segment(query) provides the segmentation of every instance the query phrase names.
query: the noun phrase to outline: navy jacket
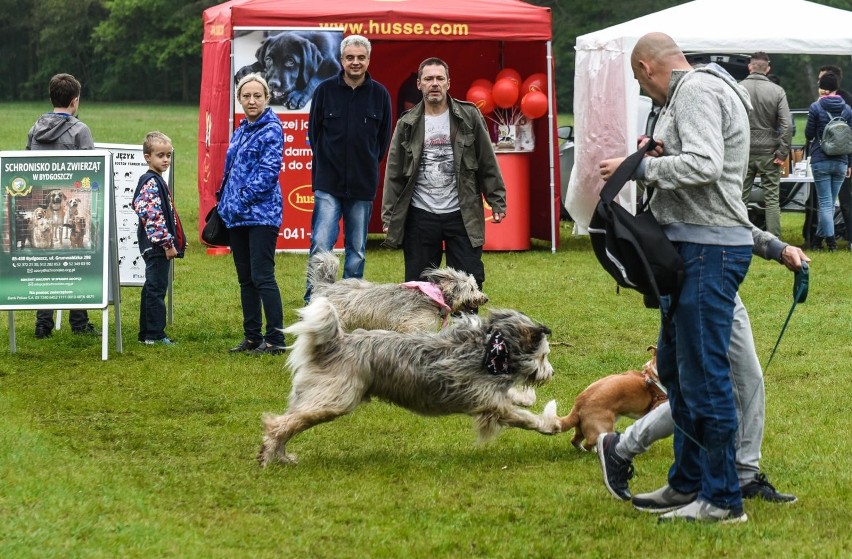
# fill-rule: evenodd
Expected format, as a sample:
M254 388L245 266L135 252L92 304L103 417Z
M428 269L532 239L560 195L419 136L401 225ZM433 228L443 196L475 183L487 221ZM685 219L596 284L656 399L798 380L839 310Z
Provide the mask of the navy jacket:
M390 143L392 120L392 108L390 95L385 87L372 79L368 72L364 82L354 90L346 84L341 73L322 82L313 93L309 121L309 139L313 151L312 174L313 191L319 190L340 198L372 201L376 196L379 178L379 165Z
M812 164L818 162L827 160L844 162L848 165L852 165L852 154L847 155L829 156L822 151L820 141L825 127L833 117L842 117L852 127L852 110L839 95L826 95L811 104L809 108L805 132L807 142L813 141L810 152Z
M137 230L137 236L140 253L144 254L151 251L156 254L164 254L166 246L174 246L177 251L179 259L183 257L186 245L186 240L180 220L172 203L169 187L162 177L156 172L150 170L140 177L133 196L133 207L139 218Z

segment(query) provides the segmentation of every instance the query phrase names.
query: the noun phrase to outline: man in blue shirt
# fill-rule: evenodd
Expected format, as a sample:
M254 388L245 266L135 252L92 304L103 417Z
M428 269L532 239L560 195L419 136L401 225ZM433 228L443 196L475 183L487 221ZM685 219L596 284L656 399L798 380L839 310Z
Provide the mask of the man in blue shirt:
M340 44L342 72L322 82L313 94L310 112L308 133L313 152L312 171L312 185L314 193L314 208L312 216L310 254L332 250L339 234L339 219L343 218L345 255L343 278L362 278L364 269L367 233L379 179L379 165L387 149L391 136L392 108L390 95L385 87L372 79L367 71L370 61L371 45L368 39L359 35L349 35ZM310 302L311 286L308 281L304 298L306 303Z

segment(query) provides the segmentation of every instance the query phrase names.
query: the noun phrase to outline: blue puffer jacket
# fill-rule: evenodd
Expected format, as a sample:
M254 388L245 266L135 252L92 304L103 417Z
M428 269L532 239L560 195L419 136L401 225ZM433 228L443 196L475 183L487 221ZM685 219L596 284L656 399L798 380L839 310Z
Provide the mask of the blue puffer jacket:
M283 129L278 116L268 107L254 123L244 119L233 135L226 156L225 169L230 171L219 202L219 212L227 228L264 225L280 227L282 221L283 203L279 182L283 153Z
M840 161L852 166L852 154L848 155L828 156L821 149L820 141L825 127L833 117L842 117L852 127L852 110L839 95L825 95L810 105L805 131L806 141L810 143L812 141L810 153L812 164L822 161Z

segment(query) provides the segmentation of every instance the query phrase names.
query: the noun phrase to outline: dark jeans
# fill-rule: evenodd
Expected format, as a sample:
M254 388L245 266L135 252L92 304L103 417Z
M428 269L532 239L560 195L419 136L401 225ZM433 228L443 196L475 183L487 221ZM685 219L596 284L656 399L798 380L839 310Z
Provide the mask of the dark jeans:
M164 329L166 325L166 310L165 297L167 290L171 263L166 259L164 254L160 253L144 257L146 268L145 282L141 291L139 326L139 341L152 340L160 340L166 337Z
M72 330L83 330L89 323L89 318L86 310L75 309L69 311L69 322ZM49 331L53 329L55 325L54 320L54 310L38 310L36 314L36 328L48 329Z
M272 345L284 345L283 322L283 307L279 289L275 276L275 264L274 260L278 229L270 226L250 226L229 228L231 249L238 277L243 315L244 336L248 340L255 342L263 340ZM266 317L266 335L262 335L262 311Z
M486 277L482 259L482 247L473 247L467 234L460 211L444 214L435 214L410 206L406 220L403 247L405 266L405 281L418 281L424 269L440 267L444 249L446 249L446 266L465 272L473 276L481 290Z

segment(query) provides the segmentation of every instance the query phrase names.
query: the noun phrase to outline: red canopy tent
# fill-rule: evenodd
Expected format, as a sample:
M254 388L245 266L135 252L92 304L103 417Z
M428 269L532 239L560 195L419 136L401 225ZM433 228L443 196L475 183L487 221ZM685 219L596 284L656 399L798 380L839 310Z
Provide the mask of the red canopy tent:
M345 35L362 34L373 42L370 74L387 87L394 100L399 88L425 58L435 55L447 61L451 71L451 95L463 99L471 82L478 78L493 79L501 68L515 68L525 77L534 73L546 73L550 85L548 115L533 121L537 147L530 155L530 236L549 240L556 250L560 185L553 166L557 158L554 64L551 53L551 10L516 0L360 0L288 0L232 0L208 9L203 14L204 36L199 128L199 215L204 216L213 204L223 173L225 154L233 125L230 121L233 96L232 41L235 27L276 28L301 28L342 27ZM380 212L374 210L374 223Z

